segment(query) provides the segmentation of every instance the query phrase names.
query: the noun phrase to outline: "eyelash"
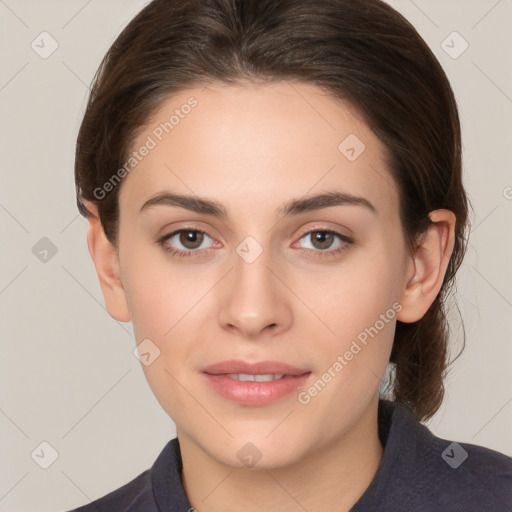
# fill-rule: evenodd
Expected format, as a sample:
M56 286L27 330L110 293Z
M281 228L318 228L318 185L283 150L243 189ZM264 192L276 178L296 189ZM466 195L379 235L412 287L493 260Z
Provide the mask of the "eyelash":
M315 257L323 258L328 257L334 257L343 251L346 250L348 245L351 245L355 242L347 236L330 229L315 228L302 234L299 240L310 234L318 232L333 234L345 244L333 250L319 250L300 248L298 250L309 255L312 251L319 254ZM208 249L196 250L191 250L185 251L174 249L165 243L166 241L176 235L182 232L191 232L204 234L211 238L205 231L194 228L181 228L158 239L158 243L165 251L174 256L183 257L196 257L201 256L204 251Z

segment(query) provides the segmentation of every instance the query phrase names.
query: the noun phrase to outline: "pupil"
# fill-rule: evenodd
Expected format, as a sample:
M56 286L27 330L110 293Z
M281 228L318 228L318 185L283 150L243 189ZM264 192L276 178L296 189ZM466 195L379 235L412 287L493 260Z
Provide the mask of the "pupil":
M317 231L314 238L316 242L320 242L320 247L317 248L325 249L328 248L331 244L333 235L330 233L323 231Z
M192 231L183 231L180 236L180 242L186 247L191 249L199 247L201 245L203 234L198 232ZM189 245L191 242L192 246Z

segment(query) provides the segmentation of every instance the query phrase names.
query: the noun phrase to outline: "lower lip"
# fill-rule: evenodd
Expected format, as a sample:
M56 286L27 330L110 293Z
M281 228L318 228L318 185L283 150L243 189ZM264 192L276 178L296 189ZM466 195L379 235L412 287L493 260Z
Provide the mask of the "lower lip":
M296 391L298 387L304 384L311 374L310 373L266 382L258 382L252 381L246 382L240 381L230 378L225 375L217 375L202 373L206 376L209 386L221 396L235 403L254 406L265 405L272 403Z

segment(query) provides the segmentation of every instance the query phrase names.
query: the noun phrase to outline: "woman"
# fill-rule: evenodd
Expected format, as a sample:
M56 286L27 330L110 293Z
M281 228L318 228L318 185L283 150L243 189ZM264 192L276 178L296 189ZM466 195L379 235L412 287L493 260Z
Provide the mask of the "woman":
M88 243L109 312L117 321L132 321L143 370L156 398L175 423L178 435L165 446L152 468L117 490L77 510L142 511L228 510L387 511L500 511L512 509L512 460L484 447L438 439L421 422L433 416L442 402L448 338L444 301L463 258L466 244L468 203L462 183L460 125L454 96L443 70L413 26L381 0L228 0L186 1L153 0L136 16L112 45L97 74L77 141L76 176L78 208L89 220Z

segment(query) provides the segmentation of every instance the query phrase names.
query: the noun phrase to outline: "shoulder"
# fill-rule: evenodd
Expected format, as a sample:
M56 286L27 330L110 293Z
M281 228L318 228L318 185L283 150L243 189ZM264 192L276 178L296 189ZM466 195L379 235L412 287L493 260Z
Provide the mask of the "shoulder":
M148 469L126 484L96 500L88 504L68 512L96 512L105 510L111 512L157 512L158 509L153 498L150 470Z
M379 434L385 445L384 454L381 465L374 480L353 511L366 512L370 510L405 512L512 512L512 458L491 449L468 443L452 441L438 437L425 425L417 421L409 407L395 402L382 401L379 405Z
M436 436L428 427L411 419L409 427L413 433L415 453L416 477L424 482L418 484L422 491L426 501L436 503L436 510L443 510L471 512L475 511L497 512L512 511L512 458L500 452L474 444L444 439Z
M512 458L491 449L473 444L446 440L432 435L430 454L437 455L437 461L434 466L437 470L430 480L435 484L435 490L438 494L439 503L446 507L451 506L453 510L499 512L512 511Z
M180 473L182 468L181 455L178 439L174 438L165 445L152 466L121 487L88 504L68 512L158 512L162 510L175 511L187 511L191 509L182 485Z

